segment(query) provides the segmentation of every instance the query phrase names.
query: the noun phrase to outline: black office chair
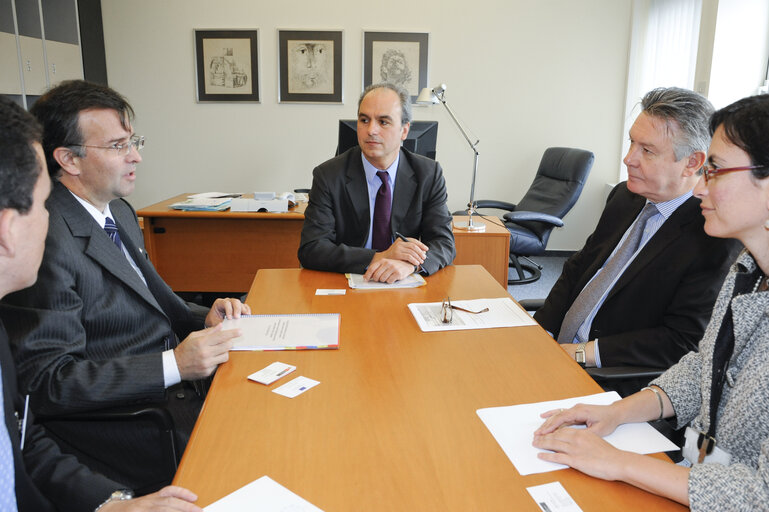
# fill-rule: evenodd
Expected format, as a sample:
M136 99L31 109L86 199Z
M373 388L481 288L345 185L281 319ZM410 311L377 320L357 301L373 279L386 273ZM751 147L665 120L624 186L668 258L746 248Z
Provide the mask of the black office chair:
M535 177L527 192L518 204L494 200L477 200L477 208L494 208L509 211L503 217L504 224L511 233L510 248L510 267L515 268L518 278L508 279L508 284L522 284L534 282L540 278L542 267L528 257L544 254L552 228L564 226L562 219L574 205L579 197L594 162L594 154L589 151L573 148L553 147L545 150Z

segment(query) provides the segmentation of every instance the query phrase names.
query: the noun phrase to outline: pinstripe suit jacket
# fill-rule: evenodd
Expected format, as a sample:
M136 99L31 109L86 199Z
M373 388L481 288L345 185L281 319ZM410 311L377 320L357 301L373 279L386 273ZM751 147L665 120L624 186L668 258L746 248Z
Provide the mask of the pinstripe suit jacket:
M122 239L147 281L145 285L116 245L62 184L56 183L47 204L50 214L50 223L43 260L36 285L7 296L0 307L0 315L11 338L18 369L20 389L29 391L35 414L64 414L113 406L162 401L166 398L162 366L162 351L175 345L192 331L203 328L206 309L183 302L161 279L147 257L135 212L127 202L121 199L111 202L110 207ZM129 424L114 423L89 430L80 428L76 434L62 427L48 426L52 434L65 445L65 449L79 455L85 453L107 459L115 438L125 438L139 450L147 440ZM121 461L105 460L106 466L119 466ZM158 451L158 446L151 446L148 451Z

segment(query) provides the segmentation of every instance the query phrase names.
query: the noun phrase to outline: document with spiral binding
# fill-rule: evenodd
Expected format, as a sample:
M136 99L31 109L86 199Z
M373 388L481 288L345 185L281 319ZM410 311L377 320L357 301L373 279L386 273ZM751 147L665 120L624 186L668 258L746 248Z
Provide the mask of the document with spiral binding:
M337 349L339 345L339 335L341 319L341 314L289 314L267 315L244 315L237 319L224 319L223 324L223 329L238 329L242 330L242 335L234 339L232 350L270 351L279 350Z

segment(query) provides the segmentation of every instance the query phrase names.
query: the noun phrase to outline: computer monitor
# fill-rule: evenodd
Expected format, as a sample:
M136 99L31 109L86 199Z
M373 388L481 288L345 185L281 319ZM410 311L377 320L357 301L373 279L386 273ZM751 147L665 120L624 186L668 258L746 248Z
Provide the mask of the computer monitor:
M403 147L415 153L425 156L434 160L436 159L436 151L438 124L438 121L412 121L406 140L403 141ZM357 120L339 120L339 127L338 143L336 155L338 155L353 147L358 145L357 130Z

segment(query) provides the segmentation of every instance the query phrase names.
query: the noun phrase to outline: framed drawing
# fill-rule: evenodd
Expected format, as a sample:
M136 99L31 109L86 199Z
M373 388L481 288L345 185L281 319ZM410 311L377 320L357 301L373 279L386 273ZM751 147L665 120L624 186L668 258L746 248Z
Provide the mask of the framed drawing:
M428 79L427 73L428 67L428 33L368 32L364 32L363 67L363 87L380 82L391 82L405 87L409 92L414 102L422 88L427 87Z
M242 101L259 102L258 43L258 30L196 30L194 31L196 60L197 102L220 101Z
M278 30L279 64L279 102L307 102L342 103L342 31Z

